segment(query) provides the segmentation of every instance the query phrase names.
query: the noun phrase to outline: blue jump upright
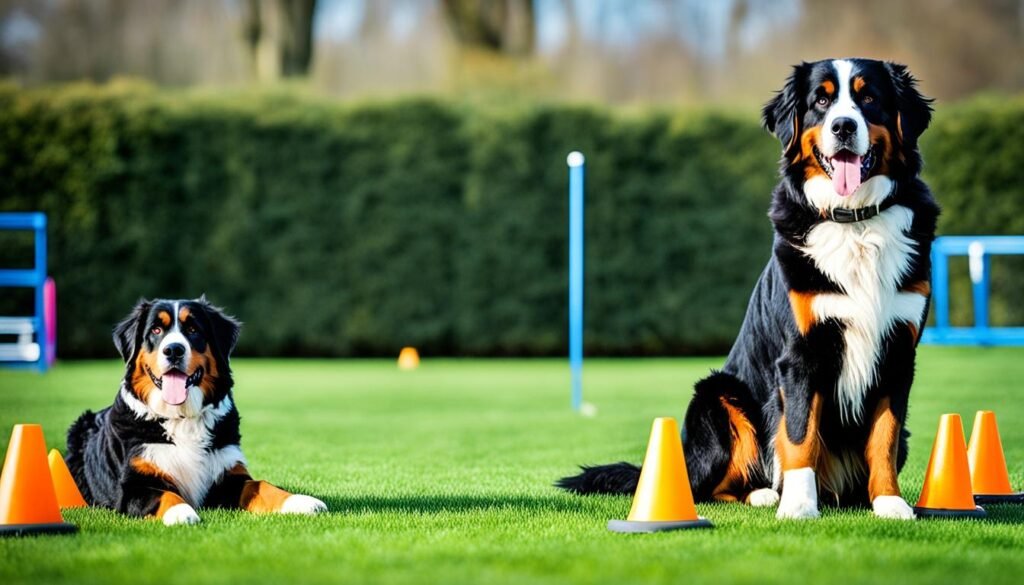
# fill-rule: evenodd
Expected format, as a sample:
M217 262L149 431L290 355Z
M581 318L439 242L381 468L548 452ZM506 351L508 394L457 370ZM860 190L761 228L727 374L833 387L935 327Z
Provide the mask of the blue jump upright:
M584 223L583 219L584 207L583 201L584 157L582 153L575 151L568 155L567 162L569 169L569 351L571 375L571 403L573 410L580 412L582 404L583 321L584 280L583 275L584 249Z
M52 347L52 341L47 337L45 288L47 277L47 218L45 214L36 212L20 212L16 213L0 213L0 230L29 231L34 232L34 263L31 269L0 269L0 287L32 288L34 293L34 314L30 316L0 316L0 335L17 337L14 343L0 343L0 365L11 367L31 368L43 372L48 369L47 349L48 341Z

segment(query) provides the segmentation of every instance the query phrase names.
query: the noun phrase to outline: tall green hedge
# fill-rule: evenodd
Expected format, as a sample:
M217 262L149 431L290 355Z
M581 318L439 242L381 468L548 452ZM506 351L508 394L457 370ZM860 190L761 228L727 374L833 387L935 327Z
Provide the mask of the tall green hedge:
M402 345L416 345L429 354L544 355L563 353L566 343L566 152L578 148L587 154L587 349L595 354L713 353L727 348L741 320L749 293L770 250L771 229L764 214L776 173L778 145L759 128L755 117L703 111L627 113L591 107L548 104L491 111L423 98L353 106L293 95L245 95L162 92L136 85L60 87L43 90L0 89L0 210L41 210L50 214L50 271L58 283L62 356L111 356L109 329L139 296L184 297L205 293L247 322L238 351L252 355L392 355ZM1024 100L977 102L941 110L924 142L928 178L947 211L941 227L949 233L1024 233L1024 192L1017 168L1024 164ZM1005 322L1024 316L1024 308L1005 284L1019 277L1003 268L994 313ZM4 246L0 261L17 261L24 244ZM3 291L0 307L17 304L16 295Z
M941 234L958 235L988 234L999 235L1024 235L1024 95L1008 99L989 96L939 109L936 122L921 138L925 159L924 176L944 208L938 229ZM992 262L990 320L997 325L1024 325L1024 256L996 256ZM973 322L970 285L966 258L951 259L951 318L955 324L968 325Z

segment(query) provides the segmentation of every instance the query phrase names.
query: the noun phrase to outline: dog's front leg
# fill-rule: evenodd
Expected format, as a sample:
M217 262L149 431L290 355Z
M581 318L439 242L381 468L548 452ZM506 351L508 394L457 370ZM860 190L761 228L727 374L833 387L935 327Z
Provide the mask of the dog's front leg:
M776 455L782 471L782 491L777 514L777 518L799 519L819 517L816 469L821 451L818 429L822 405L820 395L807 389L806 380L798 371L788 371L792 364L780 363L782 387L780 393L782 404L782 415L779 419L775 442Z
M188 524L200 523L200 518L195 509L182 497L170 476L151 463L136 456L123 467L121 477L121 496L117 507L121 513L142 517L148 516L160 519L165 525Z
M913 510L902 497L897 479L897 451L901 426L891 407L891 400L887 397L880 400L872 418L870 431L865 450L865 460L869 471L868 494L875 514L880 517L903 519L915 519Z
M318 499L307 495L293 494L264 481L252 479L245 466L239 463L227 472L218 484L213 487L207 497L205 505L211 507L238 508L257 513L274 513L315 514L327 511L326 504Z

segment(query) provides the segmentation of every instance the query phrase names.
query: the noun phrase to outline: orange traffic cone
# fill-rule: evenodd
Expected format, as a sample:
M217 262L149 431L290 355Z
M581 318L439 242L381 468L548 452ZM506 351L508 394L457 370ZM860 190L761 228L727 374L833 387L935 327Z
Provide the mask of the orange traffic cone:
M84 507L88 505L81 494L63 458L57 449L52 449L48 455L49 470L59 506L61 508L73 508Z
M971 485L970 474L961 419L958 414L943 414L940 419L937 435L933 447L920 498L913 511L920 517L971 517L978 518L987 516L984 509L975 505Z
M977 411L968 448L968 456L975 503L1024 503L1024 492L1013 492L1010 482L1003 450L994 412L990 411Z
M697 515L686 468L680 436L675 419L668 417L654 419L647 451L630 513L627 520L611 520L608 524L609 530L628 533L664 531L689 528L712 527L711 522Z
M420 363L420 357L417 350L413 347L403 347L398 358L398 365L401 370L412 370L417 368Z
M20 424L14 426L0 480L0 535L21 535L43 533L64 533L77 531L77 527L63 521L49 472L42 429L39 424Z

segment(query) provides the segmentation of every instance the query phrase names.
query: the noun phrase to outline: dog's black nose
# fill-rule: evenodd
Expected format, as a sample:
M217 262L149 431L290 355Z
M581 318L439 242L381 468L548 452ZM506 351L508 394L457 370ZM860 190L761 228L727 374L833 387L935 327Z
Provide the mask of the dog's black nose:
M180 343L171 343L163 348L163 354L171 360L179 360L185 355L185 346Z
M854 119L846 117L835 118L832 124L831 129L832 133L840 139L845 140L851 137L857 130L857 123Z

